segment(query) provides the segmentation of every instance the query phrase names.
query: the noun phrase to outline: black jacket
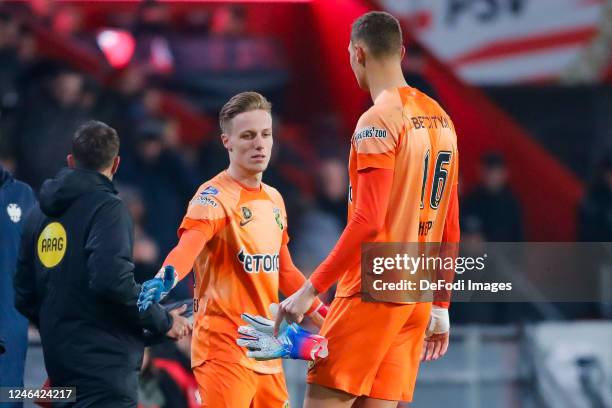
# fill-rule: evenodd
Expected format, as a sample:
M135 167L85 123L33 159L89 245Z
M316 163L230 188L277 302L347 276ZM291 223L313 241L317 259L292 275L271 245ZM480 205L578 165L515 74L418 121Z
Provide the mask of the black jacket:
M45 181L40 192L40 206L35 207L26 221L15 279L16 308L39 327L45 362L52 386L76 386L78 406L102 406L125 407L136 406L137 381L144 350L144 328L157 335L167 332L172 325L171 316L156 303L144 313L139 313L136 304L140 288L134 281L132 255L133 227L127 208L117 196L112 182L102 174L84 170L63 169L56 178Z
M506 187L497 192L491 192L483 186L479 186L473 191L465 197L461 207L463 220L473 217L479 220L485 240L491 242L517 242L523 240L523 227L521 209L518 201L510 189Z

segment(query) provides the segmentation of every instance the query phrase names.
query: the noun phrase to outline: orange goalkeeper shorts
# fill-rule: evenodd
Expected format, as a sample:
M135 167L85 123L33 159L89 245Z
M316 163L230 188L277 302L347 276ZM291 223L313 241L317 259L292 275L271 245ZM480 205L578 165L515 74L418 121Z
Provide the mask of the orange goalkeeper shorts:
M211 360L193 368L198 387L202 407L213 408L289 408L288 394L283 373L273 374L261 374L251 370L237 363L232 363L215 360Z
M423 344L425 330L430 318L431 303L402 304L363 302L359 294L345 298L337 298L333 301L320 333L328 339L329 356L314 363L309 369L307 382L343 391L356 396L366 396L383 400L411 401L418 371Z

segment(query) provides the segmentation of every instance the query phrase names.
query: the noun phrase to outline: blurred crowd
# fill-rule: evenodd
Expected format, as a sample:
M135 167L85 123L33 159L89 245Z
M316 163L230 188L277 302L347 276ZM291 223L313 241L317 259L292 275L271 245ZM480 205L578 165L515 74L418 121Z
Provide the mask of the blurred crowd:
M137 280L147 280L176 242L176 230L189 200L200 184L224 169L227 164L227 155L220 142L218 128L203 136L199 144L184 144L182 140L177 119L164 114L160 106L160 91L142 65L134 64L122 70L110 87L60 61L44 58L39 52L36 38L28 26L6 12L0 14L0 160L4 166L37 191L44 180L54 175L65 163L65 157L70 148L71 137L78 125L91 118L104 121L116 129L121 137L121 164L116 180L120 193L129 206L135 223ZM263 180L283 192L290 217L291 233L296 260L307 269L311 269L319 262L335 241L345 220L345 203L348 185L343 154L331 152L324 142L325 155L317 151L307 164L302 153L284 139L300 139L291 135L306 131L304 127L286 123L278 115L275 119L275 146L270 166ZM238 8L227 8L220 11L211 30L236 35L241 31L237 20L243 18ZM312 123L314 131L322 127L333 129L338 120L323 118ZM138 29L146 32L158 15L149 9L146 20ZM176 294L176 298L189 297L191 282L186 282ZM324 244L314 237L323 230L329 242ZM314 168L314 172L297 176L300 168ZM320 134L321 139L330 139L330 134Z
M62 62L43 57L31 26L7 12L0 11L0 163L37 191L43 181L64 166L74 130L87 119L101 120L116 128L121 138L121 165L116 180L119 192L131 211L135 228L134 256L137 280L141 282L153 276L166 255L176 242L176 229L197 186L226 168L227 158L216 129L202 137L199 144L184 144L177 119L166 114L160 106L161 91L146 66L133 64L121 69L111 87ZM345 225L348 188L347 159L348 146L339 141L348 139L349 130L343 129L338 118L331 114L300 125L286 122L282 116L275 116L275 145L270 167L264 175L264 182L276 187L284 196L289 216L290 247L295 262L307 276L329 253ZM490 152L482 157L480 183L469 191L461 191L462 239L504 242L516 242L525 240L521 205L508 184L509 169L501 152ZM192 406L188 390L193 386L189 363L189 341L149 351L144 362L140 395L143 407ZM576 215L580 241L612 241L612 156L603 159ZM246 27L244 9L226 6L214 14L194 13L188 23L203 34L213 33L237 37L245 34ZM132 27L139 33L158 32L166 17L160 7L146 7L142 10L140 23ZM49 23L56 31L77 36L81 28L76 14L58 14ZM175 301L191 297L193 281L190 277L171 293ZM297 143L306 133L313 141L309 147ZM466 308L464 320L469 321L469 312ZM517 317L508 315L508 322Z
M148 59L140 58L117 72L112 83L104 83L60 61L44 57L28 19L7 11L0 12L0 162L36 191L43 181L64 166L72 135L78 125L91 118L101 120L116 128L121 138L122 165L116 179L121 194L128 204L135 222L137 278L143 280L151 276L176 241L176 230L189 199L199 184L215 175L227 165L226 153L220 143L216 126L196 143L184 144L178 120L164 112L161 104L162 92L158 76L154 75ZM348 179L346 172L346 146L340 142L348 132L334 114L307 120L306 124L287 123L277 108L275 112L275 147L270 166L263 179L284 194L288 210L292 249L296 263L307 274L316 267L336 241L345 222ZM501 152L489 152L482 157L479 185L467 191L461 191L461 221L463 238L500 242L516 242L525 240L521 204L508 185L509 170ZM173 24L164 5L145 2L130 21L120 12L113 23L131 28L135 37L156 33L170 38L178 31L232 38L248 37L248 16L241 6L222 6L207 12L188 13L180 24ZM612 234L612 158L603 159L578 211L578 241L609 241ZM89 36L83 26L83 17L75 8L60 8L43 20L61 35L83 39ZM405 68L407 79L423 88L430 88L418 73L418 54L414 54ZM176 298L189 297L192 282L187 281L176 293ZM202 109L201 114L216 122L214 113Z

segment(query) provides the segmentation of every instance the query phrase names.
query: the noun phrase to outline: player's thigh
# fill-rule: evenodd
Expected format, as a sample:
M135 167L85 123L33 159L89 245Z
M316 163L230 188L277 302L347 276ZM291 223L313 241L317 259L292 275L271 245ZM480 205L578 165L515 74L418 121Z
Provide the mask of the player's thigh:
M197 381L202 407L211 408L249 408L257 389L257 382L256 373L236 363L231 363L214 360L210 360L192 370Z
M380 365L371 390L370 397L378 399L396 401L411 401L419 368L425 330L430 318L431 303L420 303L414 305L413 311L389 348Z
M398 402L394 401L384 400L366 397L359 397L353 404L351 408L398 408Z
M338 390L357 396L369 394L380 364L387 353L397 334L401 330L412 310L413 305L401 305L385 303L363 302L359 296L348 298L336 298L320 333L328 339L329 357L317 360L309 369L307 382Z
M282 372L277 374L257 374L258 383L257 388L251 407L254 408L289 408L289 398L284 375Z
M304 408L347 408L351 407L356 398L354 395L335 389L333 389L316 384L308 384L304 404Z

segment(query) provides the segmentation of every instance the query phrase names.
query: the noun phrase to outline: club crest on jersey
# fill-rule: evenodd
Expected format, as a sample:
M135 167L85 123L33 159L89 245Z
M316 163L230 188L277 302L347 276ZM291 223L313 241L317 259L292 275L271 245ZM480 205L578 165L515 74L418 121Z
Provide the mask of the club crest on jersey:
M241 209L242 220L240 222L240 226L242 227L249 223L249 222L253 220L253 214L251 210L247 207L243 206Z
M242 216L244 220L248 220L252 218L252 211L247 207L241 207Z
M273 215L274 213L275 220L281 231L285 228L284 227L281 217L281 212L279 208L274 208L273 211Z
M354 141L357 145L361 141L365 139L374 138L378 139L387 137L387 130L374 127L373 125L368 127L357 130L354 136Z
M239 261L243 266L244 271L248 273L257 273L262 272L267 273L278 272L279 268L279 254L249 254L243 247L241 249L237 256Z
M7 207L7 212L12 222L17 223L21 220L22 212L22 211L18 204L14 203L10 203Z

